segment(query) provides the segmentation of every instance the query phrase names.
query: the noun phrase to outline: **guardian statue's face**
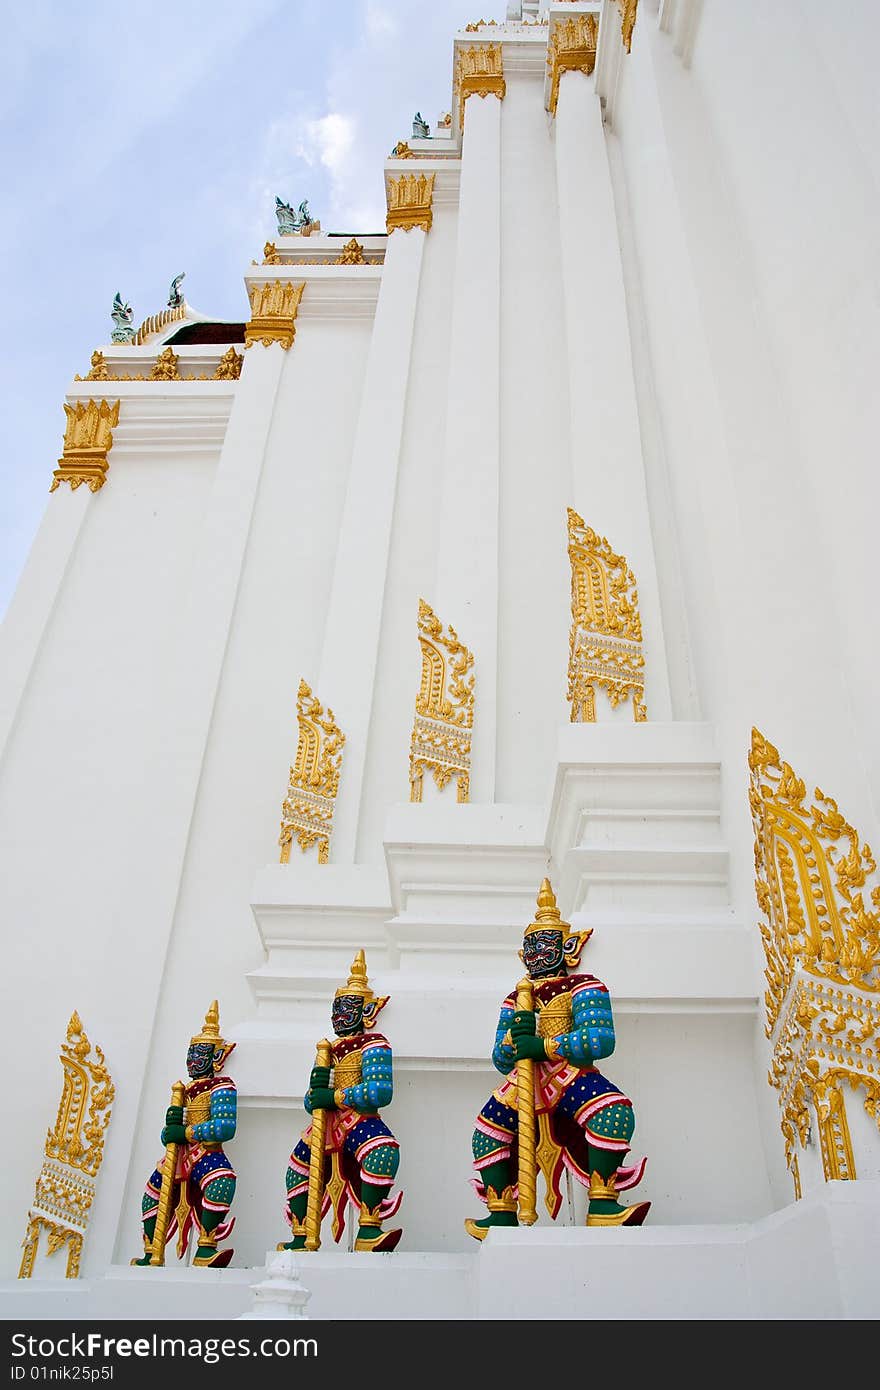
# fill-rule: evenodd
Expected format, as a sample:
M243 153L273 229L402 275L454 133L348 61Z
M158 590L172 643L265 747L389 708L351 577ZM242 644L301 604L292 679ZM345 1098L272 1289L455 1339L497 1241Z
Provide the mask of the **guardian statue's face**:
M529 932L523 939L522 958L530 977L536 979L557 975L564 972L564 954L563 950L564 938L562 931L550 928Z
M214 1048L213 1044L204 1042L190 1044L187 1054L186 1062L188 1075L194 1080L213 1075Z
M333 1030L337 1036L342 1037L352 1035L363 1030L363 999L360 995L346 994L333 999L331 1018Z

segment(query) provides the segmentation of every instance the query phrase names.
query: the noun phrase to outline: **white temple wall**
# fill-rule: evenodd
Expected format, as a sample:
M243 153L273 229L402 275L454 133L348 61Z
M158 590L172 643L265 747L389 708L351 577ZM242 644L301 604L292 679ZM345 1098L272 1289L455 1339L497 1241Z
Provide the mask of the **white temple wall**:
M137 1237L140 1193L161 1151L157 1143L172 1080L181 1074L188 1042L214 996L221 1002L221 1027L230 1030L250 1009L245 973L262 963L263 953L248 902L255 866L276 860L281 808L297 746L296 694L301 677L326 704L334 702L316 686L315 670L319 657L370 329L370 322L306 320L299 323L295 343L285 356L223 665L201 771L156 1019L155 1045L150 1055L119 1223L117 1258L123 1260ZM278 351L257 345L248 354Z
M508 77L502 109L501 184L501 457L499 499L499 587L496 802L544 803L551 789L557 724L567 721L566 688L570 618L570 567L567 552L567 507L574 505L569 439L568 393L555 175L551 132L541 96L541 79L516 72ZM482 718L478 660L475 722Z
M57 1054L74 1007L92 1043L102 1046L117 1090L104 1164L127 1160L120 1137L135 1117L137 1090L124 1082L139 1075L150 1044L155 999L145 985L156 946L148 930L140 930L131 913L132 864L150 857L150 846L136 835L138 808L156 798L168 768L144 760L139 750L153 744L165 713L155 705L155 676L167 661L175 611L190 581L193 536L201 528L217 459L208 454L128 452L120 442L111 453L107 484L95 494L63 486L48 498L43 528L56 529L53 512L84 507L81 534L65 572L48 622L36 643L36 656L8 743L0 783L0 876L5 886L5 1018L7 1045L16 1049L7 1080L9 1103L16 1115L18 1161L10 1166L3 1194L4 1270L17 1274L26 1213L40 1166L46 1129L53 1124L63 1079ZM100 1181L89 1237L105 1212ZM127 402L123 402L117 436L124 435ZM22 619L23 627L38 620L34 612ZM24 585L13 602L28 599Z
M818 194L809 171L815 163L814 123L834 118L807 61L785 57L787 80L796 86L776 110L774 75L760 67L757 83L731 84L729 73L754 69L757 11L705 6L689 68L674 51L671 36L646 25L637 37L617 93L609 142L618 143L639 274L634 291L642 296L688 601L688 620L702 711L716 726L722 759L723 830L731 849L733 903L746 920L756 920L747 756L752 724L772 740L811 790L819 784L870 843L878 836L866 776L874 734L856 718L844 673L876 668L876 653L863 637L859 657L850 662L844 600L836 577L846 575L847 590L865 592L867 549L842 515L830 528L832 490L841 499L870 499L866 482L851 481L868 456L865 435L854 442L845 465L826 441L844 419L851 434L860 415L851 407L849 382L864 351L856 305L839 328L854 362L851 373L822 360L822 303L848 301L851 263L829 244L817 255L812 209ZM776 1201L791 1201L791 1179L784 1171L776 1094L766 1083L767 1042L756 1029L756 1088ZM870 219L853 205L863 199L862 181L837 168L849 237L860 243ZM777 145L775 126L783 108L791 114L784 141ZM812 374L793 370L813 344ZM821 415L826 442L821 462L815 451ZM833 146L847 147L847 133L838 125ZM785 47L780 36L770 47L776 61ZM803 421L808 418L813 441L805 448ZM784 166L785 195L778 192L777 175Z
M664 435L673 481L698 678L706 715L716 722L724 758L727 822L738 867L734 888L739 909L754 912L746 757L752 723L775 742L800 775L827 789L868 839L874 829L860 752L847 711L840 661L819 658L841 630L839 607L822 576L826 552L820 508L806 478L796 421L802 402L792 400L768 335L765 295L727 173L727 156L713 132L720 117L706 103L712 72L697 83L702 36L700 28L691 71L674 55L668 35L647 28L634 52L615 104L615 131L622 150ZM823 394L829 415L842 414L844 403L830 400L827 381ZM758 132L752 156L759 169L763 159ZM798 222L790 217L789 230L794 239Z
M762 332L785 398L798 482L814 520L808 584L799 591L800 603L810 605L815 587L830 591L833 627L822 642L830 664L839 670L842 689L825 708L857 740L873 800L875 824L880 814L880 737L874 708L880 657L869 635L876 626L879 571L876 550L876 517L880 494L875 461L880 412L875 382L880 345L876 307L878 289L877 242L880 219L880 160L874 135L880 115L876 80L863 55L880 41L880 10L869 0L858 0L842 12L812 0L796 6L762 6L755 0L734 10L717 2L707 6L697 37L692 74L711 124L757 296ZM737 79L744 63L750 70L748 86ZM816 774L830 783L835 764Z

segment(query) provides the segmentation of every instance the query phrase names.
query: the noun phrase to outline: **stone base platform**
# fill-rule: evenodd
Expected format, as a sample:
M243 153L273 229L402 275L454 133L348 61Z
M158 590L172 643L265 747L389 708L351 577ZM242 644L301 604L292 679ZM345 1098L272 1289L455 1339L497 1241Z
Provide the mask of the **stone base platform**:
M309 1319L348 1320L374 1316L377 1305L389 1320L441 1320L582 1319L588 1316L611 1320L873 1320L880 1316L880 1290L876 1278L876 1252L880 1245L880 1181L829 1182L823 1189L755 1223L718 1226L645 1226L631 1230L538 1227L496 1231L467 1254L415 1253L364 1254L325 1249L297 1258L298 1278L311 1295L304 1310ZM111 1265L104 1276L74 1281L8 1281L0 1285L0 1316L7 1320L205 1320L225 1322L254 1314L253 1286L265 1279L266 1268L194 1269L168 1266L160 1270Z

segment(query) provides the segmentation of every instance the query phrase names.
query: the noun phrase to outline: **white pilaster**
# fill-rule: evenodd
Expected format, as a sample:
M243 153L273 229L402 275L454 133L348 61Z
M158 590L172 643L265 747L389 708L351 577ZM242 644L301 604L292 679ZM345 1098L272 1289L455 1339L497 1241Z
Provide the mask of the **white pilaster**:
M243 567L249 533L286 353L277 343L267 347L258 344L247 351L236 391L199 544L193 559L192 580L173 632L169 634L169 658L163 672L157 672L156 708L162 712L152 739L143 748L143 766L148 769L162 769L155 794L130 810L130 864L131 912L126 924L129 937L127 964L139 981L129 1005L131 1055L147 1059L155 1020L161 1013L161 990L200 777ZM133 1093L114 1111L114 1144L102 1170L102 1196L89 1237L89 1269L109 1261L119 1218L124 1222L129 1214L123 1196L136 1115Z
M382 616L414 326L426 233L419 227L394 230L389 237L365 378L327 619L317 690L320 699L331 706L347 739L330 850L332 863L354 862Z
M94 495L85 484L73 490L65 482L50 498L25 566L0 631L0 670L3 674L0 690L0 762L48 623L63 585L65 573L76 546L89 503Z
M637 581L646 661L645 698L650 719L666 720L672 716L655 560L642 457L622 268L600 102L590 77L570 70L561 74L555 124L555 144L569 380L571 454L575 509L618 553L624 553ZM622 706L616 714L627 717Z
M475 708L470 781L471 801L492 802L495 792L498 595L498 531L500 427L500 268L501 204L500 171L501 101L493 94L467 98L462 157L458 233L453 298L444 470L435 594L424 595L443 623L451 624L475 656Z

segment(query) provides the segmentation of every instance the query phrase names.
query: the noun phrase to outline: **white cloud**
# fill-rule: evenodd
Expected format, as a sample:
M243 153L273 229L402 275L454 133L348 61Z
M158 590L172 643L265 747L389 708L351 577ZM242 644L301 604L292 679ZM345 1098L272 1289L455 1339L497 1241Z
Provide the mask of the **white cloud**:
M328 169L335 180L344 177L355 142L357 125L355 119L339 112L330 112L326 116L305 122L305 138L297 150L298 154L312 164L315 156Z

